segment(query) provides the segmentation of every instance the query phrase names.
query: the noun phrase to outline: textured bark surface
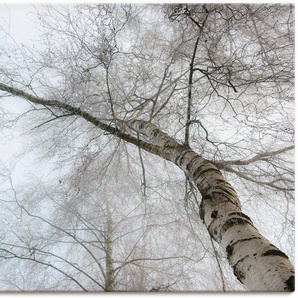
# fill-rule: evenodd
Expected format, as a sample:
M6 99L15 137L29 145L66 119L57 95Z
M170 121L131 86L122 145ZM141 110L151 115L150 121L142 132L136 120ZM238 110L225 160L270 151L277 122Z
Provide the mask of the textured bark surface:
M158 129L155 125L143 121L135 120L127 123L129 127L144 135L156 145L163 147L168 158L177 165L194 181L202 196L202 201L200 207L200 214L212 238L216 240L222 247L226 251L229 262L232 267L237 278L242 283L251 291L294 291L294 269L287 256L260 234L248 216L242 213L240 201L233 187L228 183L215 165L209 161L203 158L192 150L184 147Z
M187 146L183 146L163 132L155 125L145 121L133 120L125 122L119 121L123 125L145 137L147 141L142 140L104 123L90 114L80 109L55 100L48 100L34 96L16 88L0 83L0 89L9 93L23 98L35 104L54 107L77 115L101 129L143 149L170 161L174 163L182 169L190 179L194 181L202 196L200 208L200 214L212 238L216 240L226 252L229 262L232 267L237 278L242 283L251 291L294 291L294 269L287 256L260 234L248 216L242 213L240 201L233 187L228 183L215 165L202 157Z

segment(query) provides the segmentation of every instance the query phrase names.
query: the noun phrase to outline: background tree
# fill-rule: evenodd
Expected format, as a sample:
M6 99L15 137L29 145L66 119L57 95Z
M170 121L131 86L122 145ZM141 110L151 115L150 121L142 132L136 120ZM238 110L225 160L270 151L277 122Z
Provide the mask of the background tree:
M230 277L231 271L222 257L231 251L220 251L198 219L200 197L193 182L172 165L141 150L157 153L164 150L155 145L148 145L151 136L141 131L152 122L186 148L191 148L222 170L227 181L231 182L241 199L242 210L249 215L262 234L283 251L293 260L293 212L293 162L291 154L293 148L293 7L289 5L177 5L89 5L44 7L35 14L43 28L42 43L39 47L18 46L8 34L3 48L0 85L4 98L12 94L28 100L26 112L10 121L5 110L6 125L11 122L24 127L29 152L34 152L40 160L51 160L55 166L41 182L50 195L44 196L46 206L52 201L54 190L67 182L68 188L63 193L69 193L71 208L65 208L66 198L59 198L59 209L70 214L56 219L55 212L44 214L45 207L38 206L39 217L53 221L63 230L71 224L65 219L72 218L72 204L76 203L79 223L89 223L87 235L94 233L93 228L111 230L112 223L126 216L117 214L124 207L143 206L134 223L141 221L142 248L129 250L119 260L119 288L113 283L113 289L170 290L212 290L243 289ZM19 256L10 246L12 234L2 235L4 258ZM89 218L85 214L94 214L93 205L89 201L95 202L100 211L104 211L104 226L95 217ZM159 222L158 226L169 225L171 232L153 232L150 225L156 225L155 219ZM113 250L105 249L106 257L130 246L123 242L120 247L113 243ZM23 193L25 203L31 202L31 208L35 209L37 197ZM134 188L133 200L126 203L131 194L121 198L119 187L122 191ZM110 207L98 203L103 192L108 194L106 201ZM89 265L72 260L70 264L82 269ZM220 276L221 284L210 282L212 274ZM36 287L25 283L16 287L30 289ZM20 189L12 188L15 203ZM67 279L74 279L73 272L65 271ZM106 285L95 275L95 279L104 290ZM115 273L116 264L111 265L106 258L108 267ZM140 280L133 280L133 272L140 273ZM165 252L153 261L154 252ZM134 229L124 225L124 232L128 233ZM268 221L276 223L273 228L268 229ZM134 119L145 120L147 124L139 124ZM19 208L31 211L24 205L17 204ZM59 289L59 283L52 282L53 288ZM89 283L84 289L95 290ZM107 249L109 241L107 236L104 243ZM158 274L168 269L163 278ZM71 219L75 231L82 225L74 225ZM30 254L32 249L27 245L26 251ZM137 123L128 128L126 123ZM200 270L196 263L205 265ZM99 263L100 256L92 258ZM155 279L163 282L153 285ZM137 254L131 258L130 251ZM240 281L241 276L234 271Z

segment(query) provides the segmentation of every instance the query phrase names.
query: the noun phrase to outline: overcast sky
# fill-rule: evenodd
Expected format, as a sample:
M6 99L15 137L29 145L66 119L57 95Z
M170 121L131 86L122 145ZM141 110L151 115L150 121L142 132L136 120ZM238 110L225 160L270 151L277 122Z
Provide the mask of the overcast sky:
M7 34L8 32L14 41L20 44L33 45L37 46L40 32L37 28L38 24L34 23L34 12L36 12L36 8L41 9L42 1L37 1L33 4L23 3L13 3L6 1L6 3L0 3L0 50L3 43L12 41ZM0 139L0 159L4 162L10 159L22 146L22 141L17 132L13 132L13 130L7 130L0 132L2 135ZM18 99L11 100L7 99L5 100L1 99L0 104L0 108L4 106L5 110L22 113L27 105L25 101ZM15 135L13 139L7 137L9 134L12 138L11 134ZM182 1L166 1L169 2L184 2ZM206 2L219 2L217 1L203 1ZM44 3L54 2L50 0ZM281 1L269 1L272 2L283 2ZM132 2L142 2L140 1L129 1ZM194 1L186 1L190 3ZM248 1L252 3L256 1ZM115 2L114 0L109 2Z
M39 32L35 27L32 21L33 17L32 14L30 20L30 11L34 12L34 7L30 4L13 4L7 3L5 4L0 4L0 24L2 28L9 31L12 37L17 41L23 43L27 43L31 40L37 39ZM1 37L3 36L3 32L1 32Z
M34 7L29 4L22 4L0 3L0 50L4 43L14 41L19 44L32 45L38 38L40 32L37 30L35 24L32 22L33 16L29 13L34 11ZM1 127L2 119L0 121L0 160L4 165L10 169L12 168L14 157L23 147L22 136L16 127L12 127L8 129ZM23 100L15 98L8 98L4 99L2 98L0 102L0 107L6 111L21 114L29 105ZM12 175L13 175L14 180L22 179L25 170L30 162L31 158L28 156L22 160L14 170ZM4 114L0 114L1 118Z
M10 3L4 4L0 3L0 50L3 43L7 41L7 35L1 29L2 28L13 37L13 38L17 43L21 43L29 45L36 44L40 32L36 29L36 25L32 21L34 18L30 12L34 12L34 7L30 4L14 4ZM0 126L0 160L9 165L9 160L12 160L14 155L20 151L22 147L22 138L17 130L11 129L4 129L3 132ZM26 105L25 101L18 99L11 100L7 99L4 100L0 98L0 108L3 107L8 110L21 113L25 109ZM29 170L28 169L27 165L30 164L30 155L14 170L14 178L21 178L24 172ZM38 6L41 4L37 3L34 5ZM271 1L274 2L283 2L281 1ZM1 126L2 119L0 119L0 124ZM169 2L175 2L174 0ZM192 0L187 2L193 2ZM254 0L249 2L255 2Z

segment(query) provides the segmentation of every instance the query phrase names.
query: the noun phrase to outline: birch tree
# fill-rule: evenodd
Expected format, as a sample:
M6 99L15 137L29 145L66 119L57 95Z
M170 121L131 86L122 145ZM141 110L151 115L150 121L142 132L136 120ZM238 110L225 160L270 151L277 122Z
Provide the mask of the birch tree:
M293 148L293 5L193 5L179 4L174 5L106 5L48 6L35 14L44 28L42 49L18 46L12 55L13 40L7 35L3 53L0 88L3 98L20 98L28 103L27 112L13 121L23 121L28 118L36 136L30 135L37 143L42 145L44 156L54 156L63 167L67 159L59 151L73 145L79 156L85 151L99 153L98 142L104 147L114 147L126 151L128 167L137 160L141 174L141 193L145 198L148 191L145 161L150 154L174 165L168 171L177 175L183 184L185 206L196 206L197 221L201 220L210 236L222 249L236 277L249 291L294 291L294 271L291 254L293 239L290 234L293 229L293 161L291 155ZM280 213L282 225L274 241L262 235L270 235L274 210ZM264 215L264 226L261 233L254 221L261 223ZM246 210L256 210L260 205L261 213L246 214ZM164 171L156 164L157 171ZM79 137L77 145L72 141ZM277 238L283 239L279 244Z
M157 234L161 238L164 233L170 233L179 223L175 219L181 210L172 208L170 215L159 214L148 205L144 211L143 200L137 197L134 183L129 184L129 189L123 190L123 186L114 182L120 177L110 176L110 172L115 173L114 165L105 172L103 179L99 179L97 172L98 168L96 160L91 161L97 165L89 165L88 172L73 179L66 177L52 186L46 185L36 177L30 176L31 187L22 193L18 191L8 170L2 169L1 185L9 183L12 190L2 191L2 208L1 224L7 228L1 232L1 255L2 271L0 277L2 290L15 290L30 291L34 290L59 291L149 291L153 289L170 290L177 282L171 268L177 267L179 263L199 263L200 259L192 260L185 250L175 244L169 249L162 243L144 245L150 237ZM182 266L175 270L179 278L179 284L182 286L188 276ZM20 273L24 271L24 267L33 275L25 279ZM18 273L10 279L6 277L14 274L12 268L19 267ZM122 183L127 184L126 177L121 178ZM115 187L110 189L105 180ZM176 242L182 241L178 235L176 235ZM117 171L122 172L118 166ZM77 171L82 173L82 169Z

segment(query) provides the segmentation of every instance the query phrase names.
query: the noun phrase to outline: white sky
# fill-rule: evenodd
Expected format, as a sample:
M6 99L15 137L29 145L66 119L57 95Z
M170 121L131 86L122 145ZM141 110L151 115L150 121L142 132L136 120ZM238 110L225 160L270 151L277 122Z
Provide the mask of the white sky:
M35 27L35 26L30 19L29 11L34 11L34 7L30 4L26 3L26 1L19 1L19 4L13 4L9 2L4 3L0 3L0 27L4 27L13 37L16 42L27 44L33 43L38 37L39 32ZM18 136L18 131L14 132L13 130L5 130L5 134L13 133L13 139L11 140L3 135L0 129L0 160L6 163L22 148L22 138ZM4 106L8 110L21 113L24 109L26 105L23 100L4 100L0 98L0 106ZM19 175L15 173L15 177L21 177L23 168L27 163L26 161L16 168L19 172ZM1 45L5 40L1 39L3 37L3 33L0 28L0 49L1 49ZM202 292L203 297L209 297L212 295L203 294ZM283 2L281 1L262 1L265 2ZM142 1L128 1L132 3L136 2L140 3ZM185 2L183 1L165 1L168 2ZM47 3L58 2L49 0ZM220 2L218 1L203 1L206 2ZM6 297L6 294L1 294L2 297ZM44 294L47 296L52 296L52 294ZM261 298L261 294L255 294L255 296L260 296ZM246 1L250 3L258 1ZM159 1L148 1L153 2L159 3ZM34 3L38 6L40 2ZM29 163L30 158L26 159ZM235 2L233 1L224 1L227 2ZM130 294L126 294L126 296L130 296ZM194 1L186 1L189 2L196 2ZM31 296L31 293L26 295ZM86 2L85 0L80 2ZM110 2L116 2L115 0Z
M34 11L34 7L30 4L20 4L0 3L0 23L4 28L5 30L9 29L9 32L13 38L17 41L21 43L28 43L29 40L37 38L38 31L34 28L34 24L32 22L29 18L30 17L29 12Z
M20 1L17 3L13 3L9 0L4 3L0 3L0 50L2 43L8 41L7 37L4 37L5 35L1 29L2 28L10 34L17 43L31 45L36 44L40 31L35 27L38 25L33 23L34 16L29 12L35 12L35 6L41 9L40 4L45 3L58 3L55 1L49 0L47 1L32 1L30 5L25 1ZM13 155L17 153L22 146L22 140L18 135L11 130L9 131L5 131L6 134L14 134L14 138L8 142L8 139L1 136L1 129L0 132L0 161L6 162L13 157ZM0 108L5 106L5 110L22 113L27 105L25 101L11 98L7 100L0 99ZM197 2L195 1L177 1L162 1L165 2ZM148 1L152 3L161 3L158 1ZM251 3L256 1L238 1L241 2L247 2ZM203 1L208 2L223 2L221 1ZM267 1L270 2L284 2L282 1ZM131 2L143 2L141 1L128 1ZM116 1L104 1L107 2L118 2ZM89 2L83 0L79 2ZM227 2L236 2L234 1L224 1ZM66 3L69 1L65 1L62 3ZM1 124L1 118L0 120L0 126Z
M30 15L29 12L34 11L34 7L29 4L22 4L0 3L0 50L2 44L6 42L12 42L12 39L5 34L8 32L16 43L23 44L32 45L38 37L40 33L35 27L35 24L29 19ZM0 126L0 160L9 168L11 168L14 157L17 154L22 150L23 143L22 142L22 137L19 132L13 127L10 129L4 129ZM9 112L16 114L20 114L25 111L28 104L23 100L11 97L6 99L0 98L0 108L2 108ZM21 180L25 170L29 168L28 165L32 157L28 156L21 161L12 173L14 180ZM4 120L0 119L0 125Z

